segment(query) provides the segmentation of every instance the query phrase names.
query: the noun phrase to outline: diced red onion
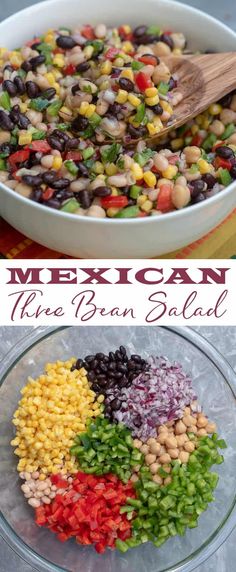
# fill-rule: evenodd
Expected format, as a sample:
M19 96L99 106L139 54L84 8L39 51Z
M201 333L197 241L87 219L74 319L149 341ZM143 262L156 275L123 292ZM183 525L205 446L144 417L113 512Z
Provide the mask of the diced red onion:
M156 427L169 421L180 419L183 415L184 408L196 400L196 395L192 387L192 381L188 374L183 371L182 367L179 363L175 362L171 364L167 358L162 357L152 358L148 360L151 368L146 372L141 373L138 377L133 380L131 386L123 389L118 398L122 401L120 409L114 412L114 417L120 422L122 422L132 430L132 435L145 441L151 436L156 436Z

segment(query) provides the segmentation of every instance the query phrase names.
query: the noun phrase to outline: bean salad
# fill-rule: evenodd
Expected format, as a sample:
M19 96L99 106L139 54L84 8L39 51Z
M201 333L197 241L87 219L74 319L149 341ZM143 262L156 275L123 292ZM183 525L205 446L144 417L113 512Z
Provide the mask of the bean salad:
M12 419L16 434L11 443L19 460L17 469L22 480L21 491L34 512L36 524L52 531L62 543L74 537L79 545L93 545L98 553L103 553L108 548L124 552L150 540L158 548L172 536L185 534L186 529L198 527L198 518L214 499L213 493L218 481L218 474L210 470L213 465L221 464L224 460L219 450L226 448L226 442L218 437L215 424L204 413L197 397L192 379L177 362L170 362L165 356L144 358L141 354L130 354L123 345L107 354L101 353L46 364L44 373L34 380L31 376L21 391L22 397Z
M174 107L183 99L177 76L171 73L163 58L171 54L178 55L188 52L186 39L182 33L151 26L141 25L133 29L128 24L113 29L100 24L79 26L72 30L66 28L50 29L43 35L28 42L21 48L10 51L0 47L0 180L21 195L48 207L76 215L101 218L132 218L162 215L203 201L221 191L236 179L236 93L230 94L178 130L172 130L168 138L161 138L159 145L151 149L146 138L161 132L162 128L174 121Z

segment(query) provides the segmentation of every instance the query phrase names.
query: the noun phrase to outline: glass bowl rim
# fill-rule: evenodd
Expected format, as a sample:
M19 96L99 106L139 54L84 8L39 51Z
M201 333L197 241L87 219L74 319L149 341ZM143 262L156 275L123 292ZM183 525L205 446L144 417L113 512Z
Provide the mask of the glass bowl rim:
M209 538L209 539L187 557L170 568L163 569L162 572L190 572L210 557L225 541L236 526L236 495L235 495L232 506L219 526ZM186 326L156 326L178 335L202 352L206 357L217 369L223 377L232 394L232 396L236 401L236 373L224 356L202 335L198 331ZM7 376L19 360L23 357L36 345L50 336L54 334L67 329L72 326L50 327L41 326L35 328L18 341L5 355L0 363L0 389ZM0 511L0 534L9 547L24 561L35 569L35 566L39 566L38 570L41 572L68 572L68 570L52 563L38 554L35 550L31 548L19 537ZM100 326L106 328L110 326Z

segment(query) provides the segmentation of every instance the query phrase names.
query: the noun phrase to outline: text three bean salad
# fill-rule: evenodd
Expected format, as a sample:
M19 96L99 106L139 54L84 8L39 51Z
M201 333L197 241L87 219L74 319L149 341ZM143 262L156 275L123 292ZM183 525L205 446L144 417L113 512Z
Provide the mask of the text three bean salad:
M186 39L182 33L164 29L156 25L141 25L133 29L127 24L113 29L100 24L79 26L72 30L66 28L52 29L28 42L21 48L10 51L0 47L0 181L25 197L48 207L76 215L115 219L159 216L203 201L223 190L236 178L236 94L232 93L213 105L206 111L179 129L171 131L168 139L161 137L159 145L152 148L146 140L174 122L175 108L183 97L176 73L172 75L165 58L170 54L179 55L189 53Z
M99 554L108 549L118 549L122 552L150 541L158 548L174 535L184 535L187 529L198 527L198 519L213 499L219 475L210 469L224 460L219 450L226 447L225 441L217 436L215 423L209 420L198 401L192 380L179 363L172 363L165 357L150 357L146 359L138 354L130 355L122 344L117 350L111 349L108 355L101 352L81 358L47 364L44 373L36 379L30 378L21 391L22 397L12 419L17 433L11 443L19 460L17 468L23 482L21 489L30 506L34 509L36 524L53 532L62 543L74 538L79 545L93 545Z

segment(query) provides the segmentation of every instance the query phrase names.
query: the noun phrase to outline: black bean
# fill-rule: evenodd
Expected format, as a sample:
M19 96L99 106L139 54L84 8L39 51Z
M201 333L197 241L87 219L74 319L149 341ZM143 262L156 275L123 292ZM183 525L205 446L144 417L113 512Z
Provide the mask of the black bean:
M41 175L29 175L25 174L27 175L22 175L22 180L28 185L33 187L37 187L41 185L43 183L43 179Z
M14 125L9 116L5 111L1 110L0 111L0 126L3 130L10 131L14 128Z
M42 174L43 182L49 185L56 179L57 175L57 171L53 170L49 171L47 171Z
M90 63L88 61L84 61L86 62L83 62L77 65L76 68L77 72L83 73L83 72L87 71L90 67Z
M90 207L92 203L92 195L89 191L85 190L82 190L78 192L78 198L82 208L86 209Z
M118 350L116 350L115 354L116 360L117 360L121 361L123 358L122 353Z
M94 196L101 197L105 197L111 195L112 192L110 188L108 187L102 186L95 188L93 192Z
M135 38L135 39L139 37L144 35L146 33L147 27L148 26L142 25L141 25L137 27L133 30L133 34Z
M172 76L169 81L169 91L170 91L177 87L177 83L176 81Z
M37 68L39 66L45 62L46 61L46 57L42 54L39 55L30 59L29 62L31 65L32 70L34 70L34 72Z
M26 85L26 90L28 97L33 99L34 98L38 97L39 93L40 95L40 90L38 86L35 82L31 81L27 81L25 85Z
M96 354L96 359L100 360L101 361L102 361L104 357L104 353L100 352Z
M234 164L231 169L230 172L231 175L233 179L236 179L236 164Z
M44 202L44 204L50 207L55 209L59 209L61 205L60 201L55 198L53 198L49 199L50 200Z
M77 43L71 36L63 35L59 35L56 41L57 46L63 49L68 50L66 49L71 49L77 45Z
M90 367L93 369L96 369L98 367L98 363L99 363L97 359L95 359L90 363Z
M14 153L15 148L12 144L8 143L2 143L0 146L0 153L3 153L9 156L13 151Z
M96 375L92 370L88 372L88 377L89 381L94 381L96 379Z
M81 369L82 368L84 364L83 359L81 359L79 358L76 362L76 367L77 369Z
M128 130L129 134L131 135L133 139L136 139L141 137L145 135L146 135L147 132L146 127L142 126L140 126L137 128L134 127L130 124L129 123Z
M234 157L234 152L229 147L225 146L220 146L215 149L215 151L216 155L226 159L233 159Z
M49 88L45 90L41 93L41 96L46 99L50 100L56 95L56 91L55 88L51 87L52 88Z
M141 357L141 356L136 354L132 354L131 357L132 360L136 362L140 362L142 358Z
M106 380L106 375L104 374L100 374L100 372L97 376L97 380L100 384L100 381Z
M31 61L28 60L24 61L21 65L21 67L25 72L29 73L27 72L32 71L32 67L30 62Z
M97 392L95 393L100 393L101 392L100 388L98 384L93 384L93 388L92 386L93 391Z
M196 197L192 198L194 199L192 200L193 204L196 204L205 200L206 198L205 194L201 193L199 193Z
M137 38L135 38L135 42L139 45L146 45L159 41L159 36L155 34L151 35L152 34L144 34L144 35Z
M115 361L115 356L114 352L109 352L109 359L113 361Z
M77 92L80 91L80 87L79 83L74 84L71 88L71 91L73 95L76 95Z
M15 105L11 110L9 114L10 119L16 124L18 123L19 119L20 112L20 108L19 105Z
M88 363L90 363L94 360L95 356L93 355L88 355L85 357L85 361Z
M224 107L230 107L232 101L233 95L232 91L231 93L228 94L224 96L224 97L220 99L218 103L222 105Z
M49 143L52 148L60 151L60 152L64 151L64 147L65 145L64 141L63 141L55 136L51 135L50 134L47 138L48 143Z
M209 173L206 174L202 176L202 179L207 185L208 190L209 188L212 189L216 182L216 178L212 175Z
M86 117L79 115L72 121L71 126L72 131L83 131L88 127L89 123L88 119Z
M116 369L116 363L115 361L111 361L108 366L108 370L111 371L115 371Z
M52 189L53 188L59 190L67 188L70 184L70 180L66 178L59 178L51 182Z
M77 148L79 144L79 140L76 138L69 138L67 142L66 143L66 150L73 149Z
M123 374L125 374L127 371L127 367L123 364L122 363L118 365L118 371L122 373Z
M137 203L136 199L129 198L127 206L133 206L137 204Z
M16 96L17 92L17 88L14 82L10 80L4 80L2 86L4 91L7 91L10 96L12 97Z
M169 46L171 50L174 48L174 44L172 39L170 35L168 34L163 33L160 37L160 41L164 42L165 44Z
M125 356L127 352L126 353L126 348L125 347L121 345L119 349L120 353L124 356Z
M112 402L111 400L110 406L112 410L118 410L120 407L121 403L119 399L115 398Z
M102 372L106 373L108 369L107 365L105 363L101 362L100 364L100 368L101 372Z
M17 123L19 128L22 129L27 129L30 124L30 121L27 116L22 113L19 113L19 117Z
M69 135L63 131L62 131L58 129L54 129L52 133L53 136L57 137L61 140L62 140L66 143L69 139Z
M80 171L81 175L87 177L89 173L89 169L81 162L76 162L77 167L79 168L79 173Z
M34 190L33 188L31 199L36 202L41 202L43 199L43 190L40 188L35 188Z
M117 103L114 103L109 105L109 109L108 110L109 114L117 116L122 110L122 106L121 105Z
M191 184L191 197L194 198L200 193L207 187L206 182L205 184L204 180L198 179L200 180L192 181Z
M6 64L8 65L4 66L3 71L10 71L11 73L15 70L14 69L10 64Z
M130 79L122 77L122 78L119 79L119 84L121 89L128 91L126 92L130 92L134 91L134 84Z

